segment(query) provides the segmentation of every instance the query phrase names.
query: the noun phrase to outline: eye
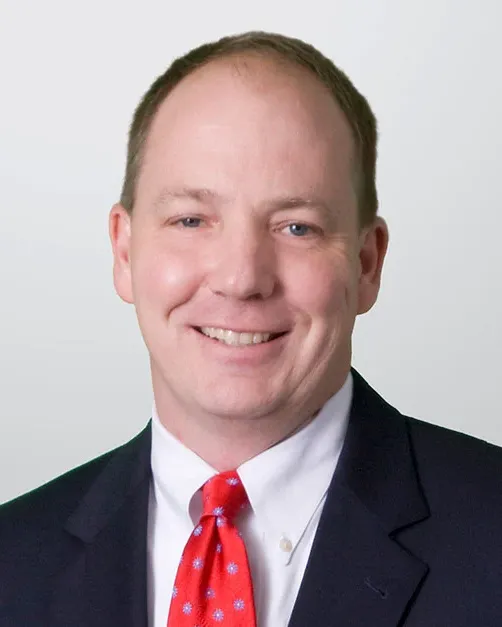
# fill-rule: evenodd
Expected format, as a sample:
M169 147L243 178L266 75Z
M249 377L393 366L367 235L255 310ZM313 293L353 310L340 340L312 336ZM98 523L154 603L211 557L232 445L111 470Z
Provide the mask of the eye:
M284 228L289 229L290 234L294 235L296 237L301 237L310 234L313 230L313 228L307 224L301 223L291 223Z
M188 228L194 228L199 226L201 221L201 218L194 217L192 216L188 216L190 217L185 217L180 219L175 222L175 224L179 225L180 223L183 227Z

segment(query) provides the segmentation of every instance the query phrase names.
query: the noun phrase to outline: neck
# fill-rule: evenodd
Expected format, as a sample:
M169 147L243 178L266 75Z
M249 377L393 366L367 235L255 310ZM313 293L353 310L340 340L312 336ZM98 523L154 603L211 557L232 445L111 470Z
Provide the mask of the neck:
M208 415L177 403L166 389L165 383L154 379L154 395L157 412L161 423L170 433L218 472L236 469L250 459L290 437L307 426L317 415L327 400L341 388L347 375L341 376L335 389L332 380L330 387L312 396L301 406L287 406L271 414L249 417L235 417Z
M213 468L219 472L236 469L247 461L288 438L307 426L314 418L317 413L307 416L287 432L269 429L264 420L254 419L253 424L241 425L239 420L222 419L221 425L214 425L216 429L206 429L200 426L196 429L184 428L164 420L159 413L159 418L164 427L168 430L188 448L194 452Z

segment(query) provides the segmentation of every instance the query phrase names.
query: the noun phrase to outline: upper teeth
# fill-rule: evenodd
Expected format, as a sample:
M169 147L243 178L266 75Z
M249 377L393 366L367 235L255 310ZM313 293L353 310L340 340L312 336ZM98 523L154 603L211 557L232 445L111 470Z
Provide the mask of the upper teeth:
M239 333L231 330L218 328L206 327L202 327L200 332L212 338L215 338L231 345L244 345L255 344L268 341L272 334L270 333L257 333L251 332Z

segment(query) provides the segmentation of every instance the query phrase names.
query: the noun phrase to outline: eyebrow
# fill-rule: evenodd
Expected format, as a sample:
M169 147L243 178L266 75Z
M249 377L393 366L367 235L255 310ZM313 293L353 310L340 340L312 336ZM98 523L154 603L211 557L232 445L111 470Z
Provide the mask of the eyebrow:
M152 204L156 207L163 205L173 200L182 199L192 199L201 202L207 202L223 198L208 188L198 188L182 187L173 189L163 188Z
M211 204L215 202L222 204L228 204L231 200L223 196L208 188L201 188L182 187L172 189L164 188L156 198L153 203L155 208L159 208L173 200L191 199L204 204ZM336 207L329 206L326 202L319 198L308 196L290 196L286 195L277 197L263 203L272 211L308 208L316 210L328 219L332 219L337 216L338 212Z

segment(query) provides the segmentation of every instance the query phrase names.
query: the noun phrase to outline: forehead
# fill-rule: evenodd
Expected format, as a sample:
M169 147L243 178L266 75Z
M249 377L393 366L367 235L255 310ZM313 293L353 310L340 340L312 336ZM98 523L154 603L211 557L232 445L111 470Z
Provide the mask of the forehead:
M139 186L147 187L194 184L201 187L223 186L222 192L228 194L239 191L244 194L247 185L257 194L272 191L279 193L305 193L306 187L341 186L352 184L354 144L350 127L334 98L323 84L307 70L293 64L251 55L212 62L189 75L176 87L161 105L153 121L145 148ZM230 190L233 184L239 189Z

